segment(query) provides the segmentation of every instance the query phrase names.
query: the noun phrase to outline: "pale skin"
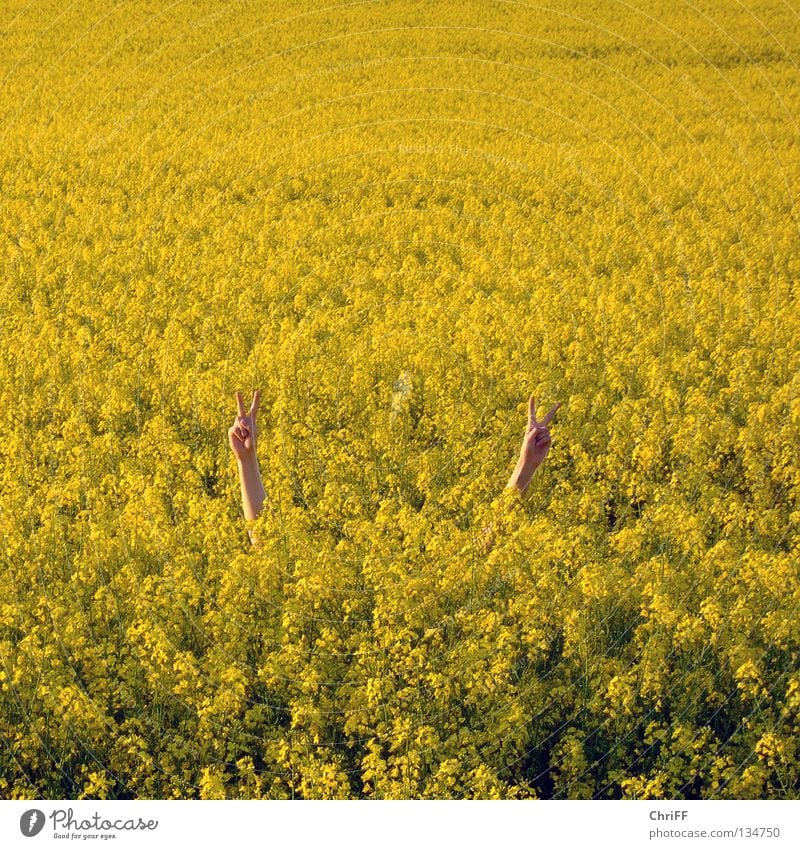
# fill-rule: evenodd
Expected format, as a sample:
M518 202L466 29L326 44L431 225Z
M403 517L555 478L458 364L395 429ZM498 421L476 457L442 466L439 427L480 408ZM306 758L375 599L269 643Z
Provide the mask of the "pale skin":
M256 416L260 400L260 391L255 389L249 410L245 410L241 392L236 391L237 413L234 423L228 431L230 445L236 458L239 474L244 515L246 520L252 520L258 517L263 507L266 495L260 473L257 456L257 431ZM248 530L248 535L253 545L258 543L252 532Z
M237 406L237 414L233 424L228 431L230 446L236 458L239 474L244 515L246 520L256 519L262 510L266 496L259 469L257 455L257 427L256 418L261 397L260 390L254 390L250 407L246 411L241 393L238 389L235 394ZM540 421L536 418L536 398L531 394L528 404L528 420L516 465L506 485L506 489L515 489L524 497L533 476L548 454L551 444L549 426L561 402L555 404ZM252 531L247 532L252 544L257 545L257 540Z
M528 420L517 463L507 484L507 488L515 488L524 495L535 472L541 465L550 449L551 441L549 425L562 402L556 403L540 421L536 417L536 398L531 394L528 404Z

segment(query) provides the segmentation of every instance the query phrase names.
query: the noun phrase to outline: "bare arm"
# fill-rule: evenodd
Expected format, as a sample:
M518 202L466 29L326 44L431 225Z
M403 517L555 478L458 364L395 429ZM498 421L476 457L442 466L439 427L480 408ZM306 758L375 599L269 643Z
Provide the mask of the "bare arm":
M257 518L261 511L265 500L266 494L260 474L257 459L250 461L237 461L239 474L244 515L246 520L251 520ZM248 535L252 543L256 545L256 539L252 531L248 530Z
M561 401L554 405L541 421L537 420L535 406L535 397L531 394L528 405L528 421L518 460L514 470L507 484L507 488L516 488L520 494L524 494L535 472L545 459L551 444L551 439L548 427L555 413L561 405Z
M509 490L518 493L520 498L523 498L536 471L544 460L550 448L551 440L548 426L561 404L560 402L554 405L540 422L536 417L534 396L530 396L528 406L528 422L517 462L503 492L495 503L505 500L506 506L511 502L503 498ZM491 523L483 528L480 538L480 545L487 552L492 546L495 539L495 522Z
M261 512L266 496L258 465L256 439L257 434L256 415L260 399L260 390L255 390L249 411L245 411L241 393L237 390L236 395L238 411L234 424L228 430L230 444L236 458L240 481L242 502L245 520L255 520ZM248 535L252 544L257 546L258 540L252 531L248 530Z

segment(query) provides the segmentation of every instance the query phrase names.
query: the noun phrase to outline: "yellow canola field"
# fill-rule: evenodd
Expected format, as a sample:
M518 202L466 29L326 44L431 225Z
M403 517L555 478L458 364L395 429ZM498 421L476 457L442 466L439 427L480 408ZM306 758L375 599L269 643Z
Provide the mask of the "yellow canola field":
M743 0L524 3L507 0L324 3L244 0L116 3L9 0L0 11L0 577L0 798L799 798L800 712L798 223L800 79L797 3ZM227 431L235 413L234 390L260 386L259 458L270 505L256 522L265 545L250 548ZM551 450L522 509L496 499L514 465L531 391L545 410L560 400ZM490 520L499 531L488 547L480 534Z

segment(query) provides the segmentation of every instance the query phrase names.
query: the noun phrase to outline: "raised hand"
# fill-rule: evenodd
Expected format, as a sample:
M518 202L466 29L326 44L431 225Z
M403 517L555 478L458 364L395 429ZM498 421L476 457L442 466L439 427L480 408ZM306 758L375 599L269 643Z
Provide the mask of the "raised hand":
M245 411L241 392L237 390L236 397L238 413L233 424L228 431L230 445L238 461L248 461L256 458L256 441L257 435L256 416L260 400L260 390L255 390L249 411Z
M507 486L516 488L524 493L534 473L543 462L550 448L551 440L549 429L549 425L562 402L556 403L540 421L536 417L536 403L535 398L532 394L529 399L528 410L528 420L517 465Z
M528 421L521 451L527 465L534 471L540 466L550 449L551 439L548 426L561 403L556 403L548 412L540 422L536 417L536 405L535 398L532 394L529 399L528 412Z

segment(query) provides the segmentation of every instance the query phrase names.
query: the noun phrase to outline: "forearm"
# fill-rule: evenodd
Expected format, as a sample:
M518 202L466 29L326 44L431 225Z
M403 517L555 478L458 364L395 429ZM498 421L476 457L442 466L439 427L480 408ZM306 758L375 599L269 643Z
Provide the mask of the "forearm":
M536 470L526 463L523 456L521 454L506 486L507 489L515 489L519 491L520 495L524 495Z
M256 519L261 512L266 498L266 494L261 477L257 459L255 457L249 460L237 460L241 490L242 502L245 519L250 520ZM256 543L254 535L248 531L251 542Z
M541 421L537 420L535 410L535 399L533 395L529 399L527 427L515 467L502 493L494 502L506 506L519 504L524 500L532 479L548 453L551 442L548 426L555 413L561 405L559 401Z
M521 453L516 465L503 491L495 499L492 506L495 514L495 519L504 514L510 509L514 509L512 505L518 505L525 500L525 494L535 471ZM496 540L497 532L497 525L494 520L483 527L478 540L480 548L486 553L492 548Z

